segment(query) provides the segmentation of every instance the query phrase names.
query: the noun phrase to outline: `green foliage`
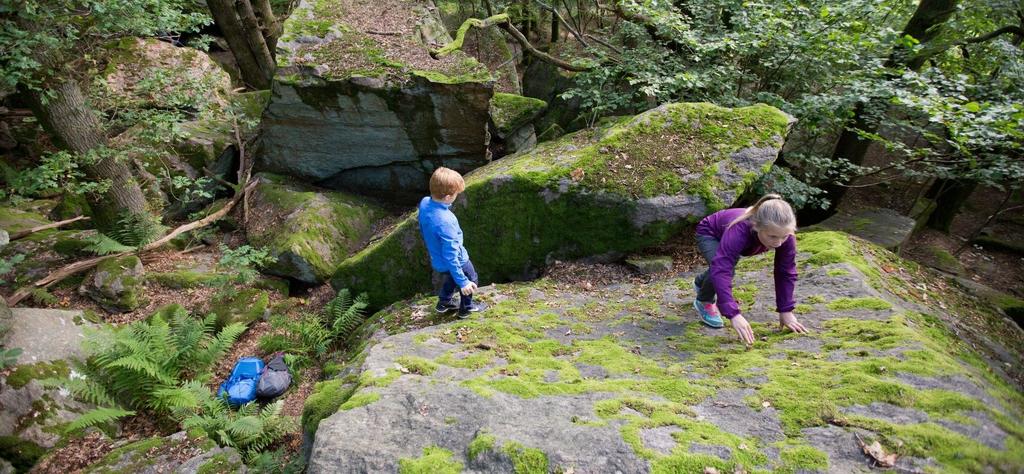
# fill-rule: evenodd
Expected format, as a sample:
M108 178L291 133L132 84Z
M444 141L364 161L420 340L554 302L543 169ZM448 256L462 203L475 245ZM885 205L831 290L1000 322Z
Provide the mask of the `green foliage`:
M134 415L136 412L113 407L101 407L90 411L80 416L71 423L65 427L66 431L70 432L93 426L101 425L113 422L121 418Z
M1024 79L1024 55L1011 34L984 36L1005 26L1019 24L1019 3L1002 1L958 9L946 24L930 30L937 35L926 42L901 33L919 3L890 1L783 0L778 2L744 3L717 1L681 4L669 2L621 2L628 21L600 32L617 50L595 45L562 54L563 58L595 60L602 65L572 77L576 85L561 96L579 101L590 125L602 116L630 113L669 101L707 101L731 107L759 102L775 105L798 119L787 143L785 172L774 171L757 186L762 191L778 190L802 207L821 207L824 203L818 185L870 174L872 183L898 179L945 178L970 180L989 185L1015 187L1024 180L1024 163L1019 159L1024 141L1024 91L1018 86ZM845 129L856 112L866 130L882 130L859 135L884 146L887 160L881 166L858 166L833 155L836 135ZM919 58L929 59L922 67L908 65Z
M32 88L38 87L46 78L65 73L64 68L97 66L103 58L103 42L122 37L153 36L170 31L190 31L210 22L208 14L189 11L189 2L182 0L80 0L72 3L29 0L15 3L5 1L0 7L0 43L9 45L0 56L0 75L6 88L14 88L19 85Z
M299 474L303 472L305 468L305 463L304 458L300 455L289 455L283 448L272 451L264 451L251 458L247 464L248 472L255 474Z
M161 234L164 228L160 224L158 218L148 213L141 213L125 212L120 215L117 221L117 225L113 231L111 237L122 244L135 247L140 247L152 241Z
M199 403L193 407L182 410L183 419L182 426L187 431L200 429L221 446L237 448L250 460L293 429L294 422L291 417L281 415L283 399L260 408L258 403L252 402L242 405L237 411L233 411L225 399L213 397L208 390L203 390Z
M38 163L35 167L22 170L13 170L11 176L7 178L8 186L0 192L0 199L11 198L17 199L36 198L48 196L55 192L64 192L74 194L82 194L92 192L97 193L107 191L110 182L86 181L84 173L81 169L82 161L72 152L62 150L43 154Z
M274 257L270 256L268 248L254 248L248 245L243 245L237 248L232 249L221 243L220 248L222 255L217 265L222 269L237 272L237 276L236 281L243 284L250 283L258 276L257 268L264 266L274 261Z
M0 370L9 367L13 367L17 362L18 357L20 356L23 351L21 348L0 348Z
M367 304L367 296L363 293L353 299L347 289L342 289L325 307L323 313L307 313L295 320L280 316L273 318L271 322L276 331L261 337L259 345L264 352L285 352L294 357L297 368L305 366L324 357L333 344L347 339L362 322Z
M25 256L24 254L15 254L9 258L0 258L0 276L10 273L16 266L24 260ZM7 282L0 277L0 285L4 284Z
M98 255L106 255L124 252L133 251L136 247L123 244L101 233L97 233L96 235L87 237L83 239L87 244L82 250Z
M77 364L77 374L59 383L84 401L98 405L106 412L89 415L99 420L104 414L108 420L116 414L113 408L149 409L158 416L169 417L178 409L197 407L208 390L202 385L211 375L209 371L217 360L226 353L245 327L235 324L227 326L218 333L213 332L215 318L211 315L202 320L191 317L182 307L174 307L169 311L155 314L147 321L139 321L120 328L86 329L87 339L82 343L87 356L86 362Z
M171 189L179 194L173 197L182 203L189 203L213 198L214 194L209 190L213 180L206 177L202 177L195 179L190 178L186 176L173 176L171 179Z

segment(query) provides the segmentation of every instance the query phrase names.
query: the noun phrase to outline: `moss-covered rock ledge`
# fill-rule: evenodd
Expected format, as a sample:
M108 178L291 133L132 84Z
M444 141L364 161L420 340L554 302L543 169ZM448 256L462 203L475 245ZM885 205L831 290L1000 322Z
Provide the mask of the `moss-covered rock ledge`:
M478 167L488 161L488 102L493 93L494 80L487 68L471 57L460 52L437 59L431 58L430 49L451 41L429 0L302 0L284 24L285 32L278 46L278 72L273 85L273 96L262 123L264 131L256 165L263 170L295 176L322 186L391 195L393 191L417 192L426 188L427 178L439 164L464 171Z
M710 212L731 205L747 185L774 162L792 119L777 109L764 105L730 109L704 103L669 104L599 129L584 130L491 163L468 174L466 191L453 206L462 226L470 255L484 283L528 278L551 257L573 257L621 253L656 244ZM342 263L331 283L336 287L368 292L374 305L380 306L430 289L430 270L414 214L399 224L391 233Z
M342 261L366 244L377 221L386 215L382 209L364 198L340 192L332 192L297 183L284 177L270 174L259 174L259 182L252 195L250 217L246 224L247 237L253 245L267 248L276 260L265 269L268 273L289 278L308 285L317 284L327 280Z
M736 292L759 338L750 350L739 344L730 328L714 330L698 324L691 308L693 274L642 284L623 284L589 291L544 280L485 288L482 295L493 307L466 320L423 328L435 302L429 297L397 304L369 319L359 335L377 334L340 373L352 373L347 379L323 383L304 424L317 430L308 472L394 472L415 467L482 472L620 472L699 473L712 466L720 472L868 472L872 468L859 443L879 442L886 453L897 453L900 472L1020 472L1024 466L1024 396L991 371L982 359L947 329L944 321L987 309L956 305L956 294L930 296L929 301L948 296L933 308L917 304L920 280L904 282L900 274L911 265L885 251L837 232L799 234L801 280L795 292L802 320L812 331L807 336L778 331L768 257L747 260L737 271ZM409 324L423 329L402 333Z

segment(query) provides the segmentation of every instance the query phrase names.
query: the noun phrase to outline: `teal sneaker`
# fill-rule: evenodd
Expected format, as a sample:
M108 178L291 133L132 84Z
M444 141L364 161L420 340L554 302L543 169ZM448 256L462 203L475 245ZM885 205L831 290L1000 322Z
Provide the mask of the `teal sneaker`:
M724 323L718 311L717 306L713 303L705 303L694 299L694 306L701 318L701 322L710 327L718 329L724 327Z

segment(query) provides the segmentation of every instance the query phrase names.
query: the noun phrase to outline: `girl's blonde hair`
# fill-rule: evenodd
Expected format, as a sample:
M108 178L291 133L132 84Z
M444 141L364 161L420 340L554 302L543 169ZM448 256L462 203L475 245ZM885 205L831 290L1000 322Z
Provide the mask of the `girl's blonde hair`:
M728 226L729 227L748 219L752 222L755 228L763 228L768 225L774 226L792 231L796 231L796 216L791 206L778 194L767 194L758 200L752 207L748 207L744 213L731 222Z

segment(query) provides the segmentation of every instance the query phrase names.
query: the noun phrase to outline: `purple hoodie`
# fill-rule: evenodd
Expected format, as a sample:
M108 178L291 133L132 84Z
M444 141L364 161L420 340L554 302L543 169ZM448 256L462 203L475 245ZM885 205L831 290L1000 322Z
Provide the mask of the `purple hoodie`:
M735 267L740 257L760 254L770 250L759 241L751 222L744 220L728 228L730 223L745 212L744 207L721 210L702 219L695 229L698 235L710 236L719 240L720 245L710 265L710 277L716 291L720 313L730 319L741 313L739 307L732 295L732 281ZM796 263L796 238L791 235L775 251L774 272L777 312L790 312L796 307L793 295L797 278Z

